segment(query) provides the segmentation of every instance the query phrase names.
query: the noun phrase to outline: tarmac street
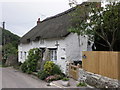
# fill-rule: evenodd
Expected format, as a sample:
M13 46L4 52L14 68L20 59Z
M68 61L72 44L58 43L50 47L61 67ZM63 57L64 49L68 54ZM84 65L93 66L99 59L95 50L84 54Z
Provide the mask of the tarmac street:
M2 88L53 88L56 86L47 86L47 83L43 81L38 79L39 78L33 78L32 76L21 72L9 67L5 68L0 68L0 77L3 77L1 78L3 79L0 78L2 81L0 84L2 83Z
M2 68L0 68L0 90L2 89Z
M92 87L91 89L89 88L77 88L76 85L78 81L76 81L71 78L70 79L70 86L68 87L63 87L61 84L61 80L51 82L50 85L51 86L47 86L48 84L47 82L43 81L32 75L26 74L14 69L11 67L1 68L0 66L0 81L1 79L0 85L0 89L3 88L2 90L6 90L6 88L17 88L15 89L19 88L23 88L25 90L28 88L29 90L31 87L31 90L37 89L40 90L44 89L42 90L47 90L49 88L49 90L57 90L55 89L60 90L92 90ZM96 90L100 90L98 89L93 89ZM8 90L13 90L11 89L10 89ZM42 89L39 89L40 88Z

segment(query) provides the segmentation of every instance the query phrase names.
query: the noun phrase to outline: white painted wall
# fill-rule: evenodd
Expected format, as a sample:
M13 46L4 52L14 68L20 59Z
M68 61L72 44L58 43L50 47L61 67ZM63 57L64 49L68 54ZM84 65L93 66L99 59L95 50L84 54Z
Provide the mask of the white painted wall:
M70 61L71 62L75 60L75 61L78 60L82 60L82 51L87 51L87 37L81 36L79 36L76 34L71 33L68 37L67 36L65 40L66 44L66 53L67 51L66 55L66 59ZM80 38L80 42L78 38L78 36Z
M18 47L19 52L18 54L19 58L19 62L22 62L22 64L25 60L24 52L28 52L30 49L35 48L45 47L48 48L57 48L57 46L55 46L56 41L58 41L59 45L57 51L57 61L54 61L56 64L60 66L64 73L66 72L66 62L68 61L79 60L83 59L81 58L82 52L82 51L86 51L87 49L87 38L85 37L78 36L80 37L80 41L79 43L77 34L71 34L73 33L69 34L66 38L54 39L46 39L44 40L44 44L41 44L40 41L34 42L33 40L31 43L25 44L20 44ZM22 52L23 55L21 56L23 56L21 60L20 55L22 50L23 54ZM80 43L80 47L79 45Z

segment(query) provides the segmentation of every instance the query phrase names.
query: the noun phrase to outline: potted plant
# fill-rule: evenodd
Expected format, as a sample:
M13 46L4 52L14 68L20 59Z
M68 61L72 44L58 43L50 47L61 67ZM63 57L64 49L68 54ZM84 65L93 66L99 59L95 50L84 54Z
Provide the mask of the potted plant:
M70 86L69 79L70 78L64 77L62 80L62 85L68 87L66 86Z

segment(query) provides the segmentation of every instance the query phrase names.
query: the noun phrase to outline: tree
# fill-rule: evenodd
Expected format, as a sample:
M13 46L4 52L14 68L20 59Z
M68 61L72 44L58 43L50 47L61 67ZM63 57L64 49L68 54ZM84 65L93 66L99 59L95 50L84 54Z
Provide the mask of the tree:
M7 59L8 56L13 55L17 55L17 50L11 43L7 43L9 44L4 45L2 49L6 50L5 51L5 58Z
M76 26L71 27L70 30L72 32L77 33L81 35L85 35L89 36L90 41L91 40L94 40L96 36L101 39L105 41L105 43L98 43L106 47L109 47L110 52L111 51L115 50L112 48L114 47L117 40L120 40L120 17L119 19L120 15L120 2L113 2L115 3L111 3L107 5L106 6L105 8L101 7L98 7L99 5L99 3L90 3L89 5L89 9L90 7L89 12L87 9L84 13L83 11L84 14L86 11L90 14L88 15L87 13L83 16L84 18L79 20L78 22L78 19L76 23L79 23L74 25ZM77 11L76 14L77 17L81 15L80 14L79 15ZM75 19L76 18L73 18L73 23ZM96 7L97 6L97 9Z

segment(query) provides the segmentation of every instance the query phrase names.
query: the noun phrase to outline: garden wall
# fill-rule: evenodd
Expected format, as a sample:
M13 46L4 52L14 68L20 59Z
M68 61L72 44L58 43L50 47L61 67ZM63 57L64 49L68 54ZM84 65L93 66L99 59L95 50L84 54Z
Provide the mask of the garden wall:
M90 85L96 88L120 88L120 81L116 79L113 79L100 75L89 72L86 71L80 68L79 71L79 77L78 81L83 82L85 82Z

